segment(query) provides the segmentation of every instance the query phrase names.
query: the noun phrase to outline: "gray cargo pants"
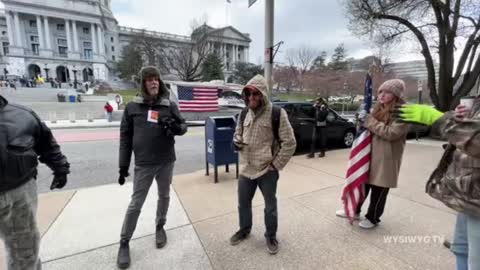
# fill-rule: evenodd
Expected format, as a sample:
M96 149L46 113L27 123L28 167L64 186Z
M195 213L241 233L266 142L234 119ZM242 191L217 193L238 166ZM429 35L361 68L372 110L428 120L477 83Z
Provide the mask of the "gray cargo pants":
M170 185L172 181L174 162L171 162L160 165L140 166L135 166L133 185L133 193L125 217L121 233L121 240L130 240L135 230L138 218L141 212L142 207L148 194L149 190L154 178L156 179L158 190L158 196L156 218L156 226L163 226L166 222L166 218L168 210L170 198L169 194L170 190Z
M39 253L40 235L37 227L36 216L37 206L38 202L36 181L32 179L18 188L4 192L0 192L0 238L4 240L7 253L7 270L41 270L41 262L39 258Z

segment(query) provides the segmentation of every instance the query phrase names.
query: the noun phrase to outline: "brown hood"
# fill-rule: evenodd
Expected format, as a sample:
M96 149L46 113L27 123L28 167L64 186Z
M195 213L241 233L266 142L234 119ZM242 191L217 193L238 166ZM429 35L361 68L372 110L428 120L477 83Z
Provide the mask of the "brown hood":
M155 76L159 78L159 91L158 95L155 99L159 100L163 98L169 98L169 92L164 83L161 79L159 70L156 67L152 66L148 66L143 68L142 68L139 73L141 94L144 100L145 99L149 100L152 98L148 93L147 89L145 87L145 78L152 76Z
M252 87L253 87L262 93L263 99L263 103L266 107L270 107L271 105L270 101L268 97L268 90L267 84L265 78L261 75L255 75L245 86L243 89L242 93L246 106L248 106L248 100L244 94L247 88Z

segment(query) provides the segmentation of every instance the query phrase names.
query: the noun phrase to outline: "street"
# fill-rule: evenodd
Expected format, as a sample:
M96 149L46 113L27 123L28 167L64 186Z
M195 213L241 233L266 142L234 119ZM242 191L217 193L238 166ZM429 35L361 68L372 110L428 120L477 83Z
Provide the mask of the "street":
M97 186L116 182L118 178L118 162L119 132L118 128L103 128L101 129L83 129L57 130L53 131L55 136L61 147L62 151L67 157L70 163L71 168L71 172L68 176L68 182L63 190ZM196 171L204 168L204 127L190 127L188 132L184 136L176 137L176 147L177 159L175 166L174 174L182 174ZM37 180L39 193L50 192L49 188L53 176L51 170L42 163L39 167L39 172ZM130 182L133 178L134 161L132 157L132 162L130 168L130 177L126 180Z

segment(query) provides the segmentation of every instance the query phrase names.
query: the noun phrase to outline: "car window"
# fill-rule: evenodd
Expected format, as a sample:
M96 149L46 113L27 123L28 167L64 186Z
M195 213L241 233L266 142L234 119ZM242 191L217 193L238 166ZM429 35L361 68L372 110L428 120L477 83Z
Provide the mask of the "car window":
M307 106L307 104L305 105L300 105L298 116L298 117L303 118L315 118L315 110L313 106L309 104Z

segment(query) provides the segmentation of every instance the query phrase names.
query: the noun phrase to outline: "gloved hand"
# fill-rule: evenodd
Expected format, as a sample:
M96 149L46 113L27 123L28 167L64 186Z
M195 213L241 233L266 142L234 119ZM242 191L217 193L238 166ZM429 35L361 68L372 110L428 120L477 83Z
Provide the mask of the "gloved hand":
M173 136L177 135L181 133L181 129L180 125L174 118L170 117L163 117L159 119L159 125L161 125L165 132L167 136Z
M65 174L55 174L52 182L50 188L50 190L57 189L55 188L59 189L63 188L66 185L67 181L67 175Z
M124 184L126 180L125 178L129 176L128 169L128 167L120 167L119 173L120 175L118 179L118 183L121 185L123 185Z
M394 113L394 117L401 120L402 122L411 123L421 124L429 126L433 125L436 121L444 115L444 113L437 110L435 108L428 105L416 104L406 104L408 105L403 105L397 108Z
M366 118L368 114L366 110L361 110L358 115L357 117L358 121L363 122L361 123L365 122Z

